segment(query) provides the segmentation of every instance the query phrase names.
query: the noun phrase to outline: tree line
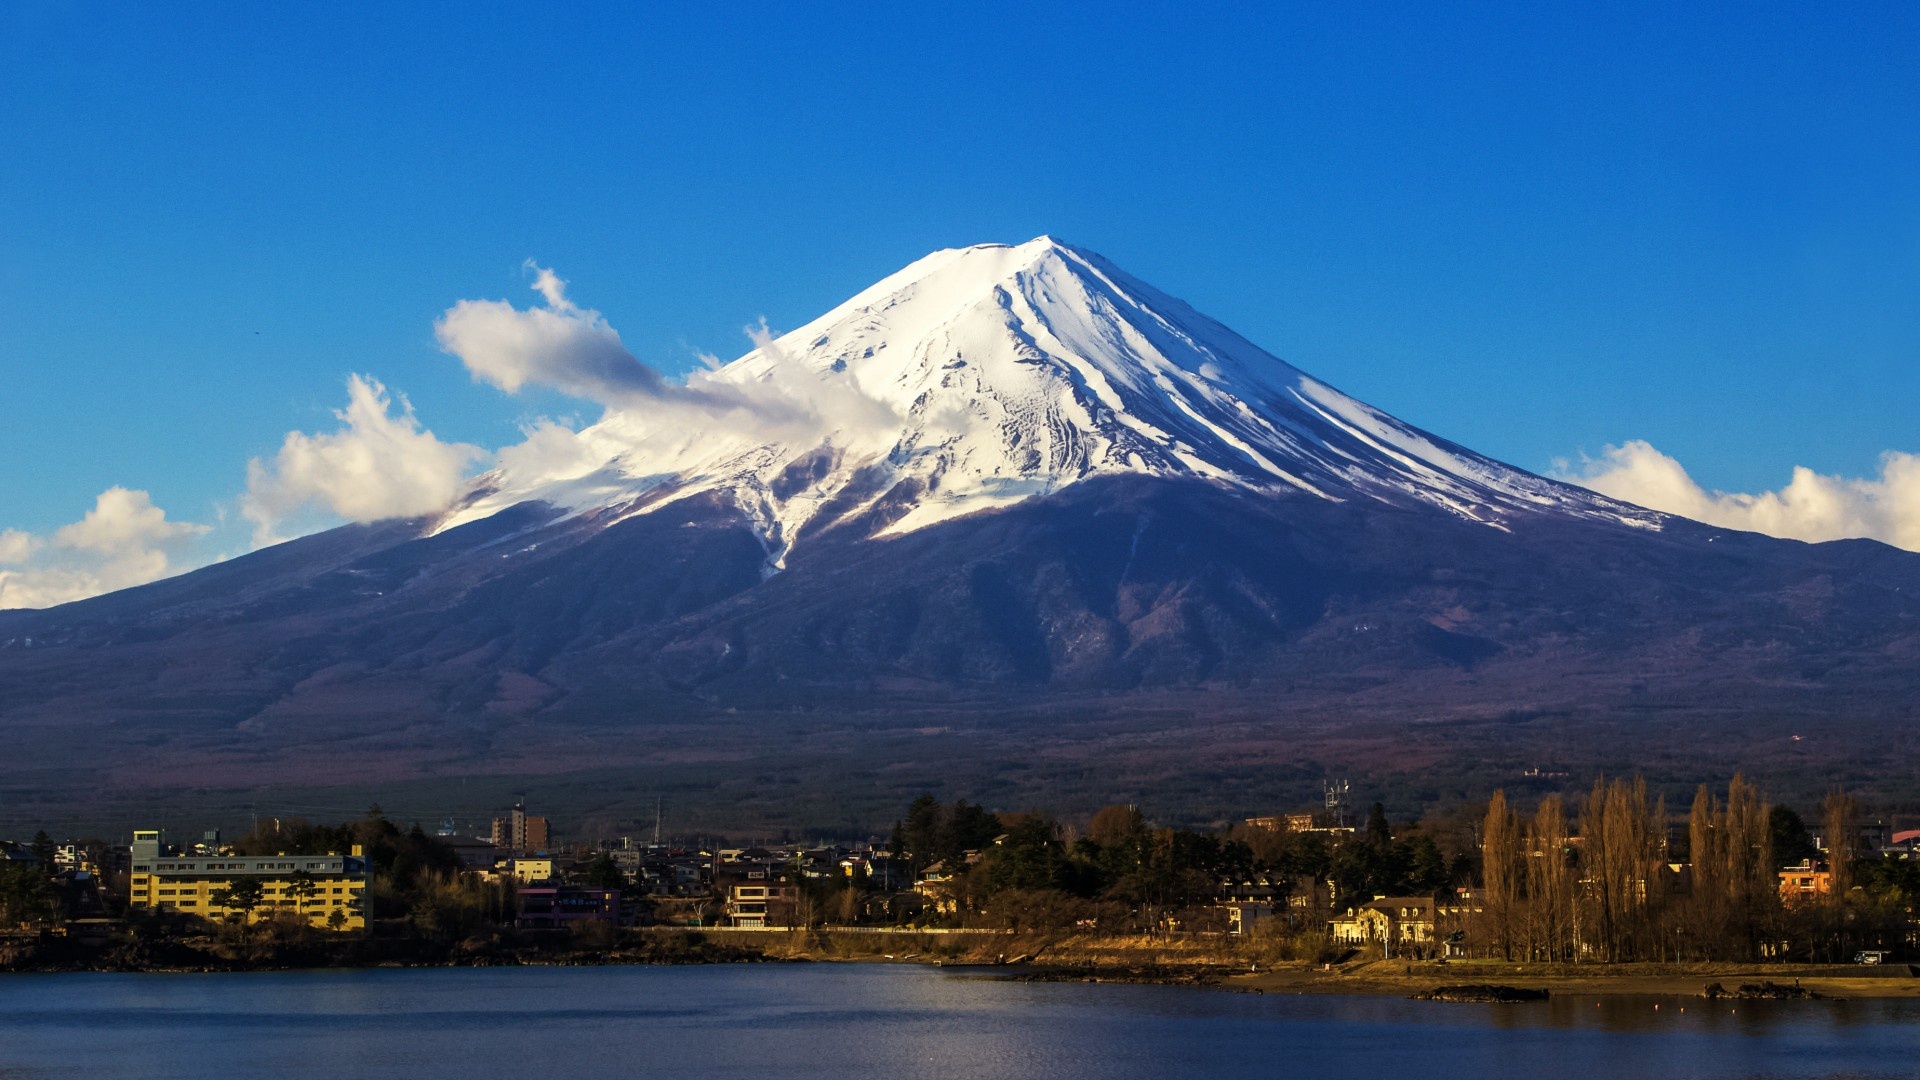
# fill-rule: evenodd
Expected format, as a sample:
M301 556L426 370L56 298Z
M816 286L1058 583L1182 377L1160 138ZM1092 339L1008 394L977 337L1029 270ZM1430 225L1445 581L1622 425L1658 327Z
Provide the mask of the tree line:
M1220 833L1152 825L1135 805L1104 807L1082 825L1064 823L1041 812L996 814L962 800L945 806L926 794L914 801L893 831L888 849L916 874L940 865L952 920L1031 928L1088 925L1120 929L1202 924L1225 883L1261 880L1283 910L1298 889L1306 916L1323 919L1334 897L1430 894L1466 879L1474 867L1468 844L1460 837L1407 825L1398 836L1378 803L1363 829L1353 833L1296 832L1239 825ZM859 888L859 882L839 882L834 889ZM1332 882L1331 895L1315 883Z
M1683 830L1671 830L1664 799L1651 799L1642 780L1598 778L1573 819L1562 795L1546 795L1528 816L1518 812L1496 791L1482 824L1480 922L1487 949L1503 958L1550 962L1588 959L1609 962L1644 960L1844 960L1856 949L1905 945L1920 898L1920 863L1881 857L1861 843L1858 802L1835 790L1822 802L1821 823L1826 849L1825 868L1809 868L1808 878L1825 873L1825 886L1804 897L1782 888L1780 870L1816 854L1803 820L1789 807L1768 805L1754 786L1736 774L1721 797L1703 784L1697 789Z

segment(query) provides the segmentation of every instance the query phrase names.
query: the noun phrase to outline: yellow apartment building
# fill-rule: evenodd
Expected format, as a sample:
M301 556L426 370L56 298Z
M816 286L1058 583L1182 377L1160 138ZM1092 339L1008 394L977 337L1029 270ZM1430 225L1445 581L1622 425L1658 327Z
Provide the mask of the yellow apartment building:
M347 854L250 856L165 854L159 830L138 830L131 846L130 901L131 908L166 909L217 920L241 913L238 909L220 906L215 897L243 881L257 881L261 887L261 899L248 915L250 922L259 922L283 912L297 912L318 928L352 931L364 929L370 866L359 844Z

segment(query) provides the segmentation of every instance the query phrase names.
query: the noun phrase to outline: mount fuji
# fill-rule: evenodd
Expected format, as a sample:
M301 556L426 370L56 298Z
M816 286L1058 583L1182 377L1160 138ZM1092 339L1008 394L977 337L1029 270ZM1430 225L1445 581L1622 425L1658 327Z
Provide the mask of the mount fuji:
M1920 666L1920 557L1865 540L1811 545L1719 529L1615 501L1481 456L1342 394L1091 252L1046 239L934 252L796 330L485 474L443 515L341 527L158 583L38 612L0 611L0 731L17 750L0 767L11 790L50 792L83 763L124 788L450 777L729 767L762 783L800 767L812 785L844 785L848 761L904 785L964 773L975 797L1103 800L1179 789L1230 802L1281 776L1375 769L1457 786L1505 782L1548 764L1816 776L1847 763L1909 774Z

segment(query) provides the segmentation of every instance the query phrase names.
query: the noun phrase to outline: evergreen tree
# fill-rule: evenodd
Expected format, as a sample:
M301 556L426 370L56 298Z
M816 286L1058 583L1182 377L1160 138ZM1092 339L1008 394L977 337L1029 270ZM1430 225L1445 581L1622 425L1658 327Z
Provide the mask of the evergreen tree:
M1801 816L1791 808L1784 805L1774 805L1769 811L1768 826L1776 869L1796 864L1813 857L1818 853L1811 836Z
M626 876L609 853L601 852L590 862L583 875L584 883L589 886L603 889L624 890L628 884Z

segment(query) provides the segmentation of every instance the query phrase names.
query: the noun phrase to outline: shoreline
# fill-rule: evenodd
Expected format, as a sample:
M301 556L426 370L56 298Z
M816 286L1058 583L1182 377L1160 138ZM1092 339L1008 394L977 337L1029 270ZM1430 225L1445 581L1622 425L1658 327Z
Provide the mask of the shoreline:
M1300 961L1264 963L1212 942L1203 948L1144 938L1006 936L985 942L906 932L876 941L878 936L821 931L780 934L730 932L723 928L658 928L623 934L618 940L588 943L570 938L524 936L423 950L421 942L371 939L269 955L235 955L189 947L164 955L92 954L62 949L0 967L0 974L87 972L174 974L396 968L539 966L557 967L815 963L914 964L963 972L970 977L1036 982L1097 982L1206 987L1229 992L1413 997L1449 987L1490 987L1563 996L1703 998L1714 983L1736 998L1744 984L1771 983L1781 991L1830 1000L1920 998L1920 966L1889 964L1884 966L1744 963L1532 964L1485 960L1430 962L1374 960L1327 967Z

